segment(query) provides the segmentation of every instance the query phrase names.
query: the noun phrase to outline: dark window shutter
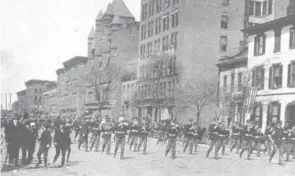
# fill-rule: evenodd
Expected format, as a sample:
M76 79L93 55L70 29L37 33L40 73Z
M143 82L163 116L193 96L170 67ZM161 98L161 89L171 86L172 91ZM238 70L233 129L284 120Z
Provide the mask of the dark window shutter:
M260 78L261 80L261 89L264 89L264 84L265 78L264 80L265 77L264 72L265 74L265 69L263 68L261 68L261 72L262 78Z
M256 86L255 85L255 76L256 78L255 73L255 69L253 69L252 72L252 87Z
M272 80L273 82L272 73L272 67L270 67L269 70L269 89L272 89Z
M267 105L267 125L271 123L271 103Z
M292 76L291 69L291 64L288 64L288 84L287 82L288 88L291 84L291 74Z
M260 113L259 122L259 126L261 129L262 125L262 118L263 114L262 116L263 110L263 104L261 103L259 103Z
M282 83L283 75L282 76L283 72L283 65L280 65L280 89L282 87Z
M263 55L265 53L266 43L266 35L263 35Z
M277 120L281 120L280 117L281 107L281 103L278 103L278 116Z
M257 55L258 39L257 35L254 39L254 56Z

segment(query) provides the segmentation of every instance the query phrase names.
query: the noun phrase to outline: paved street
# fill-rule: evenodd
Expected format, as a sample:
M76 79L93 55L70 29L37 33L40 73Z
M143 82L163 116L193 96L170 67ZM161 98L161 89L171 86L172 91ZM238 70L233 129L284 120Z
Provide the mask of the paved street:
M132 152L126 147L124 160L120 160L119 157L115 159L111 156L107 156L104 154L92 152L78 151L76 143L72 145L72 155L69 163L64 168L60 168L51 165L46 169L42 166L37 169L31 168L15 172L11 171L2 173L3 176L13 175L14 176L61 176L65 175L82 176L119 176L185 176L193 176L195 175L210 176L222 175L237 176L290 176L295 174L295 159L283 166L279 166L277 163L277 157L274 158L273 164L269 165L266 156L264 155L260 158L258 158L253 155L252 160L241 159L235 154L228 154L228 148L227 151L227 155L217 160L205 158L206 145L200 146L200 151L194 155L185 154L181 152L181 143L178 144L177 149L177 157L174 161L164 156L165 146L157 146L155 139L149 139L147 155L144 155L140 152ZM50 160L51 162L54 154L54 149L51 147L50 156Z

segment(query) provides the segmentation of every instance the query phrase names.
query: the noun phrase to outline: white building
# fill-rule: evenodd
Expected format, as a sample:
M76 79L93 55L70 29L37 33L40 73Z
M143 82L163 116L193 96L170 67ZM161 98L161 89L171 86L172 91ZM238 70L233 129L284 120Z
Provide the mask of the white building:
M249 28L242 30L248 37L248 69L252 71L252 86L258 87L257 98L256 96L257 107L253 115L255 118L259 118L263 129L274 119L281 120L283 124L287 122L289 123L295 124L295 15L290 15L285 17Z

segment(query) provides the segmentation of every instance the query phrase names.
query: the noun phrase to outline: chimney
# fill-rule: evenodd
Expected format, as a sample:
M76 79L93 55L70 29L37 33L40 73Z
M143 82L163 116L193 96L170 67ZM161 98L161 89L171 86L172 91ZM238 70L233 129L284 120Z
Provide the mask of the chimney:
M290 0L289 3L288 7L287 8L287 16L294 15L295 15L295 0Z

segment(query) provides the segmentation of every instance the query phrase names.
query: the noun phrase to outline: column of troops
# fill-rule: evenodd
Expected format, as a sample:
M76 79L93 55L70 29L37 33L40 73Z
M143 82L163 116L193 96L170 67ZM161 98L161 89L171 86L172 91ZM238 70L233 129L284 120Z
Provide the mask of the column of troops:
M287 125L282 126L281 122L275 122L269 125L263 134L259 125L249 121L245 125L233 124L231 131L225 127L224 122L220 122L216 119L209 127L208 132L203 128L200 127L190 119L187 125L181 125L177 123L175 119L159 124L156 128L146 121L134 117L132 122L128 122L123 116L119 117L116 121L112 120L107 116L103 119L92 119L89 113L78 119L64 119L59 116L54 120L46 120L41 123L37 120L20 119L14 118L5 125L5 139L7 143L9 164L14 164L14 166L19 167L19 150L22 154L21 165L27 167L31 165L33 160L33 154L35 153L36 141L40 142L37 154L38 159L37 168L42 162L41 157L42 153L44 157L44 165L47 166L48 151L53 142L55 149L55 154L53 160L54 165L61 153L61 166L64 166L65 162L69 160L71 149L71 131L75 131L74 138L78 140L78 149L80 150L83 145L86 151L94 150L98 153L100 142L102 140L101 152L110 155L112 141L116 142L113 157L117 157L116 156L120 147L120 159L124 158L125 143L129 144L129 150L138 151L143 147L143 154L146 154L149 134L156 131L157 137L157 144L166 144L165 157L171 152L171 158L175 160L176 150L176 144L180 136L183 140L183 153L188 149L190 155L197 151L198 146L208 133L209 147L206 153L207 158L214 147L214 158L218 158L218 154L220 150L223 156L225 153L226 146L230 140L231 142L230 152L235 149L241 158L246 150L247 152L247 158L250 159L252 153L257 150L256 154L259 158L261 151L269 153L269 163L275 154L279 152L279 164L282 164L284 153L288 162L291 154L295 160L295 128ZM265 149L260 149L263 144Z

